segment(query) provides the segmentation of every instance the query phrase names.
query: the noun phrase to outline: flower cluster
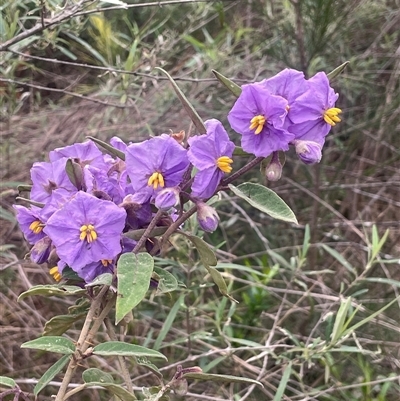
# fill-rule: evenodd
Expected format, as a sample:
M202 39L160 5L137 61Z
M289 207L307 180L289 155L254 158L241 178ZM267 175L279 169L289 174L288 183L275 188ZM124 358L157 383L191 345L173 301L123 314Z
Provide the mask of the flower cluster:
M183 211L183 204L190 199L197 205L197 217L200 227L205 231L212 232L217 228L219 220L217 212L205 202L217 192L224 177L232 171L234 144L219 120L212 119L205 122L206 134L193 136L184 142L184 133L157 136L143 142L127 144L117 137L111 138L110 143L120 157L103 154L94 142L90 141L57 149L49 153L49 162L36 162L31 169L32 188L30 194L30 207L15 205L18 221L27 241L34 246L30 253L31 259L38 263L49 262L54 278L60 279L66 267L73 270L84 282L91 282L100 274L108 272L113 273L118 259L122 253L134 250L137 243L128 237L130 231L148 227L158 209L166 217L158 220L157 225L170 225ZM242 135L241 145L244 150L258 157L273 155L266 176L271 180L280 179L281 167L276 151L287 151L293 144L301 160L309 165L321 159L321 150L330 128L340 121L338 114L342 111L334 106L338 96L330 86L326 75L320 72L307 81L302 73L294 70L285 70L274 77L255 84L243 85L242 92L227 117L232 128Z
M312 164L320 161L325 138L332 126L341 121L338 116L342 111L334 106L338 96L330 86L327 75L321 72L306 81L303 73L292 69L286 69L275 76L257 83L242 86L242 92L228 115L228 119L232 128L242 136L241 143L243 150L260 157L266 157L277 151L287 151L290 145L294 145L299 158L306 164Z

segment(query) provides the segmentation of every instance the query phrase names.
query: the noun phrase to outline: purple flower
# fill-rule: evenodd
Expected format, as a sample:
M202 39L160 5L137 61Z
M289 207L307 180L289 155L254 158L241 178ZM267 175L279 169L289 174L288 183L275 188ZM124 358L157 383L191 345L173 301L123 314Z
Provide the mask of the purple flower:
M232 170L231 164L233 163L232 156L235 147L234 143L230 141L228 135L220 122L216 118L205 122L207 133L203 135L196 136L189 139L189 143L190 147L188 153L188 157L190 161L198 170L192 186L192 194L197 197L205 199L213 195L225 173L230 173Z
M129 145L126 151L126 167L136 198L140 203L148 201L149 199L153 200L156 194L164 188L175 187L181 183L183 176L189 165L189 161L187 157L187 151L173 139L169 136L165 134L142 142Z
M97 262L93 262L75 271L86 283L90 283L98 276L105 273L109 273L114 274L115 264L114 260L108 260L104 259Z
M275 151L281 150L285 151L289 149L289 142L294 139L294 135L283 129L288 103L283 97L273 95L259 83L242 86L242 92L228 115L228 119L231 126L235 131L242 135L241 146L247 152L252 153L258 157L266 157Z
M341 121L338 116L342 111L338 108L334 107L339 95L331 88L326 73L320 72L308 80L309 90L298 98L291 108L291 121L294 123L288 127L289 131L293 133L296 139L308 140L316 142L323 146L325 138L332 126Z
M43 230L44 226L44 222L40 216L41 209L34 206L30 209L20 205L13 205L14 209L18 212L16 217L19 224L20 228L24 235L27 241L31 244L35 244L39 240L46 236Z
M180 204L180 188L178 187L172 187L170 188L165 188L163 189L156 195L155 200L155 206L159 209L164 211L168 211L177 206Z
M103 260L111 260L121 252L121 237L122 231L125 225L126 213L124 209L119 207L110 201L102 200L81 191L79 191L70 201L52 215L47 222L44 232L51 238L56 249L58 256L74 270L79 274L79 269L83 268L85 265Z
M292 69L284 69L284 70L272 77L264 80L259 83L272 94L282 96L288 103L287 109L288 113L286 118L290 120L292 112L292 107L297 100L297 98L306 92L309 88L303 72ZM287 126L290 121L285 122L285 127Z
M53 151L49 152L49 158L51 162L54 162L61 159L66 158L72 158L75 162L80 164L82 168L87 165L91 165L98 168L104 168L106 165L106 160L112 158L103 154L92 141L87 141L83 143L77 143L66 147L58 148Z
M31 199L36 201L45 203L51 199L54 190L60 190L66 194L71 193L76 193L77 189L71 182L67 175L65 168L67 159L63 158L50 163L44 162L36 162L31 169L31 177L33 184L31 191Z

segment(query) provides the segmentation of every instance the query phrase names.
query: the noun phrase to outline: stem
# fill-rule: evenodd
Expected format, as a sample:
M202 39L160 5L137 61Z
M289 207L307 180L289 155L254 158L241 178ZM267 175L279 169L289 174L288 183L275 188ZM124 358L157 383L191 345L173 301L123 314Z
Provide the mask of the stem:
M70 361L66 372L61 385L57 394L55 401L63 401L69 384L76 369L80 360L82 359L82 355L87 349L89 345L88 341L88 337L91 332L90 327L93 321L96 321L92 328L93 329L100 318L101 314L97 320L95 320L95 317L100 307L104 297L108 291L109 286L104 286L96 297L91 305L82 328L78 341L76 345L76 349L74 354ZM100 326L102 322L102 320L96 330L97 331Z
M264 158L265 157L257 157L251 161L233 174L226 178L225 180L221 181L220 186L225 186L233 181L237 178L245 173L254 167L261 162Z
M145 231L140 239L134 248L132 252L136 254L138 253L140 249L145 243L151 234L152 231L161 217L163 213L161 210L158 210L156 214Z
M118 360L120 365L121 372L127 387L127 390L132 394L134 394L133 391L132 381L126 363L126 359L122 356L118 356ZM106 317L105 322L107 330L109 336L112 341L118 341L117 337L113 327L109 319L107 318Z

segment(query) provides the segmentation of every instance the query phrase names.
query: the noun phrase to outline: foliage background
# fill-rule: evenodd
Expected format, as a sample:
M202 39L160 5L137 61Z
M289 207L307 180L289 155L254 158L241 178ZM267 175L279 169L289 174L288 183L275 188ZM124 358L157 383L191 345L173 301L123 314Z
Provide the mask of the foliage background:
M398 0L244 0L142 5L137 1L124 1L134 7L123 10L111 2L84 1L85 12L17 43L0 55L1 165L1 223L0 320L0 375L14 377L24 391L32 391L32 377L37 379L57 358L20 349L20 344L41 334L46 321L57 314L65 314L75 300L32 298L16 303L18 294L35 284L52 282L46 270L23 259L28 249L18 229L12 211L18 183L29 183L29 169L34 161L45 160L48 151L93 136L106 141L116 134L126 141L138 141L164 132L194 129L169 84L153 70L160 65L178 80L179 85L204 119L219 118L228 129L226 116L235 99L213 79L212 68L242 84L267 78L287 67L302 70L309 76L321 70L328 72L348 59L351 65L332 84L340 94L338 106L344 110L342 123L332 130L320 164L311 168L300 163L293 154L288 154L281 181L267 184L289 204L299 219L298 227L275 221L232 198L222 195L218 207L222 220L219 230L204 238L214 246L232 295L241 302L235 307L213 287L190 244L175 236L165 266L188 287L168 297L151 293L134 314L134 320L120 338L163 351L170 360L161 370L169 378L178 364L201 366L204 371L247 376L262 381L265 389L229 384L191 382L186 399L241 400L274 399L303 400L397 400L400 394L399 302L359 329L356 335L344 341L355 348L350 352L309 352L318 341L329 340L329 326L344 296L354 296L354 306L362 305L355 320L367 317L398 296L400 284L400 138L400 97L399 93L400 49L400 5ZM0 28L3 43L44 21L48 21L79 2L55 0L2 0ZM373 223L381 236L390 229L376 263L365 269L370 259ZM156 378L132 361L131 375L137 387L158 384ZM90 360L90 364L117 374L113 361ZM92 390L80 399L109 400L102 391ZM266 182L256 170L246 178L255 182ZM80 328L79 322L66 334L75 339ZM115 7L114 11L94 12L96 7ZM281 379L287 366L291 366L288 381ZM49 387L38 399L46 399L54 389ZM309 240L305 234L306 224L310 229Z

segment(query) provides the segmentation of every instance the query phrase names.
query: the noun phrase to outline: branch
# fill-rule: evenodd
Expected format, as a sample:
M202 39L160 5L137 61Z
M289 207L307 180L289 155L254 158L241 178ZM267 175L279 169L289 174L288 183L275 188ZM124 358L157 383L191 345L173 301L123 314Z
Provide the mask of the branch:
M8 79L0 78L0 82L3 82L25 86L37 89L60 93L71 96L76 97L81 99L108 106L119 108L132 108L136 106L131 106L122 104L112 103L89 97L72 92L62 89L50 88L38 85L33 84L29 84L21 81L17 81L12 79Z

